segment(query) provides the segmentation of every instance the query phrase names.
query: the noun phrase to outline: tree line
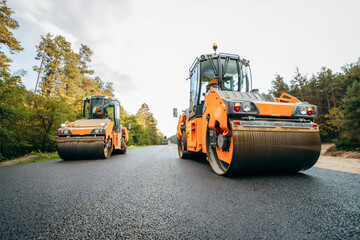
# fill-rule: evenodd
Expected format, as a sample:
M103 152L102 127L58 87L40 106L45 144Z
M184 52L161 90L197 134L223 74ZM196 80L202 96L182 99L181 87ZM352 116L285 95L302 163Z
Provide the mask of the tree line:
M284 92L288 93L296 97L300 100L316 105L318 110L318 116L316 121L319 125L320 135L323 142L334 142L338 149L344 149L359 150L360 144L360 57L357 62L345 65L341 68L341 72L333 72L330 68L322 67L318 73L308 77L307 75L300 73L299 68L296 68L293 76L290 81L290 86L285 82L283 77L277 74L272 82L272 87L269 92L278 97Z
M41 36L41 41L36 47L36 54L35 58L39 63L32 68L37 74L37 80L34 91L27 90L21 80L26 74L25 70L9 71L12 61L8 55L16 54L22 51L21 43L14 36L11 31L19 28L18 22L11 16L15 13L7 5L7 1L3 0L0 3L0 29L1 33L0 40L0 161L20 156L34 151L49 152L56 151L57 141L57 130L62 122L75 120L82 117L81 105L83 97L98 95L114 96L114 90L112 82L104 82L99 76L95 76L95 71L89 67L94 52L86 45L82 44L76 53L72 48L71 44L61 35L54 36L49 33L45 36ZM135 115L130 115L122 107L121 118L123 124L132 123L132 128L129 132L129 143L136 145L147 145L160 144L163 136L157 129L157 122L146 103L144 103ZM3 46L7 48L7 54L2 50Z

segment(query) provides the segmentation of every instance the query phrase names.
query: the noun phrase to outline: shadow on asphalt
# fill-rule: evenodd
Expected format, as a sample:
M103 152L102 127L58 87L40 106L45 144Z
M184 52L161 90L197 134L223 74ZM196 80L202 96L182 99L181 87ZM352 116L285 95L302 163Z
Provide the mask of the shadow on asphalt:
M80 159L66 160L60 159L60 160L55 163L58 164L65 164L82 163L97 162L101 161L109 160L111 159Z
M263 179L265 178L270 179L290 179L295 180L293 179L304 180L314 180L315 178L302 172L297 172L299 173L261 173L255 174L257 173L247 174L239 174L237 175L225 176L226 178L235 180L239 179L238 180L250 179L248 180Z
M276 172L272 173L266 172L262 172L258 173L243 173L221 176L228 179L237 180L241 180L250 179L248 180L263 179L265 178L270 179L288 179L297 180L295 179L304 180L313 180L316 178L314 177L306 174L306 172L287 173L281 172ZM192 155L188 157L185 159L180 159L178 156L178 160L185 161L200 165L205 165L209 167L209 171L213 171L212 170L206 158L206 155L202 154L197 154L199 155Z

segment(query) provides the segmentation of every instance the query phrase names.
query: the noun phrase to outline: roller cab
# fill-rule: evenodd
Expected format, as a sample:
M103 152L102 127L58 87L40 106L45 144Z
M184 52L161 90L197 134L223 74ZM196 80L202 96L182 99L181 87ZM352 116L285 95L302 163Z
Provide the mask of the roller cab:
M121 126L120 121L120 101L114 98L103 96L95 96L91 97L83 98L83 119L72 122L65 122L58 131L58 152L60 157L65 160L76 159L105 159L110 157L113 152L126 153L128 137L127 128Z
M178 153L181 158L187 158L196 153L205 154L214 172L220 175L235 173L284 172L296 172L308 169L314 165L319 157L321 145L318 126L314 121L317 114L316 106L299 100L291 95L284 93L277 98L270 94L259 93L257 89L252 89L252 82L249 62L235 54L213 53L196 58L190 69L190 106L180 115L177 129L178 145Z

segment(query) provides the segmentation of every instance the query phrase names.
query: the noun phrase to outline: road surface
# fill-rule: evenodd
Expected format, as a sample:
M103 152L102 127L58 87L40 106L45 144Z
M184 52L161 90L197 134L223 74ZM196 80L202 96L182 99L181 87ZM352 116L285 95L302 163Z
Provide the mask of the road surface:
M77 238L90 239L259 239L360 239L360 175L317 168L313 168L300 174L224 177L215 175L204 160L183 160L178 158L175 145L131 149L126 155L113 155L109 160L97 160L69 161L55 160L4 167L0 168L0 239L72 239Z

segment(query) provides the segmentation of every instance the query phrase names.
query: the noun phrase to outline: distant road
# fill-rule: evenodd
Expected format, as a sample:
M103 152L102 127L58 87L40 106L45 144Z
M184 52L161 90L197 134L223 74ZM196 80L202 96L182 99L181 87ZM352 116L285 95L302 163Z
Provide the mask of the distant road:
M76 161L65 162L61 160L55 160L4 167L0 167L0 239L105 239L125 238L136 239L360 239L360 175L317 168L313 168L300 174L286 175L222 177L213 173L207 163L202 160L183 160L178 158L176 144L132 149L125 155L114 155L109 160Z

